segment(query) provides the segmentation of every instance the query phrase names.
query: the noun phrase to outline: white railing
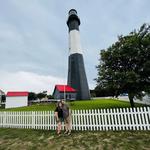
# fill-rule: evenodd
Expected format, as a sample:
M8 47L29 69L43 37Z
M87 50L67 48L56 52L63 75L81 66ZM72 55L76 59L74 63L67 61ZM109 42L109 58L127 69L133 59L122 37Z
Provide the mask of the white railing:
M85 110L72 110L72 129L75 130L98 130L102 131L111 130L150 130L150 107L143 107L139 108L133 108L135 109L130 108L110 109ZM0 127L3 128L27 128L36 129L55 130L56 128L56 123L54 117L54 112L52 111L28 111L12 112L14 111L8 112L6 111L2 112L1 110L0 115Z

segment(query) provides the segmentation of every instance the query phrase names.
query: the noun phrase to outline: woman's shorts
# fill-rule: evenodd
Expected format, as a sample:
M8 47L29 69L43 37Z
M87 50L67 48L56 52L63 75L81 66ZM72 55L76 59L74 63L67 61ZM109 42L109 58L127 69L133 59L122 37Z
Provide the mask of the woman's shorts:
M62 122L60 123L64 122L64 119L63 118L58 118L57 123Z

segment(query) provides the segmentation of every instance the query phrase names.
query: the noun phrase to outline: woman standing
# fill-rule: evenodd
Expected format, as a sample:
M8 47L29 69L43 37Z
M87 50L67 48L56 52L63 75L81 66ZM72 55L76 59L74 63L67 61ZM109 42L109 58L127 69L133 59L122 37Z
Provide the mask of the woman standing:
M61 100L62 104L63 115L65 127L65 132L63 133L70 135L71 133L71 111L68 105L69 104L66 104L64 100Z
M57 124L57 134L60 135L62 126L62 122L64 121L63 114L62 106L63 106L62 102L60 100L60 103L59 101L55 110L55 116Z

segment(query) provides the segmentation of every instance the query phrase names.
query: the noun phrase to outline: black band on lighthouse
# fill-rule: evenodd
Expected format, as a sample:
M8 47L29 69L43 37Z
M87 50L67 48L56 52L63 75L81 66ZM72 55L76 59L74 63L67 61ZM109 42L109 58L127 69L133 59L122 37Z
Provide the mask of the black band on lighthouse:
M77 90L77 95L76 99L81 100L86 100L90 99L90 95L87 79L85 71L84 62L82 54L76 54L78 53L74 54L73 54L69 56L69 61L68 68L69 66L68 75L68 85L69 85L75 89Z
M67 21L68 29L69 27L69 32L72 30L78 30L79 31L80 20L78 16L77 15L77 11L75 9L71 9L69 12L69 16Z

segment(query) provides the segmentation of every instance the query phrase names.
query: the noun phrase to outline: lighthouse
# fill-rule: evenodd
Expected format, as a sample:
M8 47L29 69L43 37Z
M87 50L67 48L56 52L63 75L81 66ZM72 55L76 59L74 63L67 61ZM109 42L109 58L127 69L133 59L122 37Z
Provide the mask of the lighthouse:
M81 100L90 99L90 93L87 80L84 63L83 54L81 45L80 40L80 34L79 30L80 20L75 9L72 9L69 11L67 23L69 31L69 53L68 70L68 79L67 84L74 88L77 92L76 98L77 100Z

